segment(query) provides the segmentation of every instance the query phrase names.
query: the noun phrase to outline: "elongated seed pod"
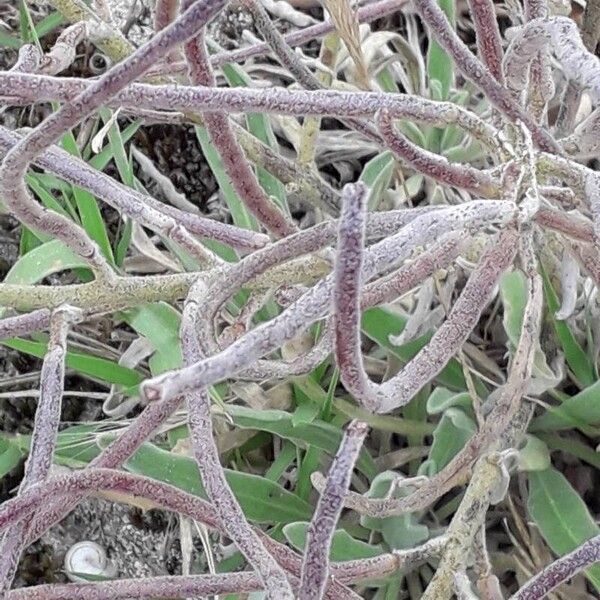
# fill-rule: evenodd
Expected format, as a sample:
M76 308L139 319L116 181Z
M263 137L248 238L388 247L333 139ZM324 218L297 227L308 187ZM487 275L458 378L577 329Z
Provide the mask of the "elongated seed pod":
M298 600L322 600L329 572L329 557L332 540L339 517L342 511L344 498L349 487L353 469L369 427L364 422L352 421L347 428L328 474L326 483L307 531L307 544L302 566L302 572Z

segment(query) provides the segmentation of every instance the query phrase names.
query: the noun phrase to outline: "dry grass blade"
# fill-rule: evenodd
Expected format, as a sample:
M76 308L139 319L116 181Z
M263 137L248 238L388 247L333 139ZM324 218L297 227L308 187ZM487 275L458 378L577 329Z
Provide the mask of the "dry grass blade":
M330 14L331 18L340 37L343 41L355 65L357 72L357 81L360 87L366 89L370 89L370 79L362 51L362 46L358 19L356 13L351 5L351 0L322 0L327 10Z

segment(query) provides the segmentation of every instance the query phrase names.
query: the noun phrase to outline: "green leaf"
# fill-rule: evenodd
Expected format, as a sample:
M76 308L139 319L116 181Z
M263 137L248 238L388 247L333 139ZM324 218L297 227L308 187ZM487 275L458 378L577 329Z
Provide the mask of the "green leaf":
M118 267L122 267L128 249L131 241L133 222L129 217L124 217L123 220L124 226L123 226L115 248L115 262Z
M19 465L23 457L23 453L13 439L0 432L0 479L9 473Z
M45 17L35 26L35 31L39 39L55 30L59 27L66 22L64 18L60 13L56 11L51 13Z
M570 454L584 461L600 470L600 453L591 448L587 445L573 438L564 438L556 434L547 434L543 433L538 436L547 446L551 450L559 450Z
M85 466L99 454L99 449L96 443L96 434L111 427L110 423L98 422L100 423L82 424L69 427L59 432L57 442L55 457L57 463L75 468L80 468ZM18 435L10 439L11 442L25 457L29 452L31 440L31 435Z
M269 432L280 437L291 441L303 448L310 446L324 450L332 456L336 454L342 439L342 433L339 428L319 420L315 420L309 423L302 422L295 425L293 415L279 410L256 410L241 406L227 404L226 409L236 426L243 428ZM377 473L373 460L367 451L363 449L356 464L358 469L370 479Z
M387 414L385 415L377 415L345 400L337 397L334 401L334 407L349 418L355 418L365 422L373 428L398 434L404 436L424 436L432 434L435 427L433 424L413 419L403 418Z
M234 223L239 227L254 230L258 230L258 224L255 218L250 214L235 191L224 168L220 157L213 145L206 129L197 125L195 128L197 137L202 148L203 153L219 185L231 214Z
M419 473L430 476L440 471L459 453L476 431L476 426L473 420L458 408L453 407L447 409L444 413L433 434L433 441L428 460L422 464Z
M349 533L342 529L337 529L334 534L330 554L330 561L342 561L357 560L365 558L371 558L385 552L381 545L368 544L352 537ZM305 550L308 525L310 525L306 522L298 522L288 524L283 527L283 532L286 538L291 545L301 552Z
M282 445L281 450L276 459L272 461L268 469L265 474L265 478L275 482L277 482L279 479L295 461L297 456L297 450L295 445L289 441L285 440Z
M553 468L542 471L536 471L529 474L529 494L527 506L529 514L536 524L548 545L557 555L562 556L572 551L589 539L600 533L600 529L591 515L583 501L564 476ZM600 593L600 564L587 570L586 575Z
M122 182L130 188L134 188L134 175L133 166L124 145L124 141L117 121L115 120L110 126L108 130L108 138L113 158ZM113 112L108 109L100 109L100 115L105 124L108 123L113 116Z
M19 49L24 43L22 40L15 36L5 32L0 29L0 47L3 47L15 49Z
M311 479L312 474L318 470L323 458L323 451L316 446L309 445L299 460L299 465L294 490L297 495L304 500L308 501L313 490Z
M360 180L369 188L370 192L368 202L369 210L375 210L381 200L383 194L388 187L395 167L395 159L393 154L389 151L385 151L372 159L366 164L360 176Z
M391 93L400 93L400 90L388 66L380 70L376 77L378 83L384 92Z
M156 350L152 357L148 361L152 375L157 375L166 371L181 367L182 363L181 345L179 337L180 315L175 309L166 303L159 303L147 304L133 308L122 313L124 319L136 332L149 340Z
M44 206L70 219L71 219L71 215L48 190L38 174L28 173L25 178L27 183L33 192L39 199ZM45 241L48 241L52 238L46 234L37 233L37 236L44 237Z
M442 98L440 99L447 100L450 90L454 84L454 66L452 60L445 51L434 39L430 37L427 58L427 69L430 85L432 81L437 81L441 84ZM455 5L454 0L437 0L440 7L446 15L452 26L454 26L455 20Z
M452 407L457 407L468 410L472 405L472 400L470 395L468 392L464 392L457 394L440 386L434 389L427 400L427 410L428 414L440 414Z
M86 190L73 185L71 187L83 228L87 232L91 239L95 241L108 261L114 264L114 259L106 227L97 201L93 195ZM70 131L62 137L62 144L66 151L78 158L82 158L81 157L76 141L72 133Z
M545 271L542 268L542 273L545 296L546 303L548 307L549 318L555 330L558 339L565 355L565 358L580 388L583 388L591 385L596 381L594 365L592 361L583 349L573 334L567 322L563 320L557 320L554 315L560 307L557 295Z
M389 342L389 335L398 335L405 326L407 319L394 312L384 308L374 308L364 311L362 319L362 329L366 335L388 350L404 363L408 362L412 358L427 344L431 337L429 333L401 346L395 346ZM453 358L436 378L439 383L453 390L463 391L467 388L461 365Z
M310 519L312 507L307 503L277 484L262 477L241 472L225 469L226 478L247 517L254 522L267 523L286 523ZM195 461L191 458L166 451L146 442L125 465L130 472L146 476L164 482L201 497L206 498ZM100 438L101 447L107 445L108 441L107 435Z
M135 370L124 367L113 361L75 351L68 351L66 357L66 366L87 376L127 387L137 386L143 379L142 375ZM10 340L2 340L1 344L39 358L43 358L47 351L47 341L41 342L17 338ZM47 340L47 335L40 334L39 338Z
M530 428L531 431L556 431L576 427L584 431L588 431L590 425L600 424L600 382L597 382L564 401L560 406L551 407L542 415L534 419Z
M13 266L4 279L4 283L28 285L37 283L52 274L67 270L86 267L87 263L77 256L61 242L57 240L52 240L39 246L20 258Z
M443 130L440 141L440 149L443 151L447 149L455 147L462 144L466 138L464 129L455 125L448 125ZM470 92L467 90L453 90L449 95L448 100L454 104L457 104L461 106L467 106L470 98Z
M475 140L466 145L464 144L457 145L443 150L441 154L450 162L463 163L472 163L483 159L486 155L487 150L482 145L479 141Z
M19 19L21 38L26 42L35 42L39 46L39 40L28 8L24 0L20 0L19 5Z
M504 273L500 280L500 294L504 309L503 325L509 339L509 349L513 352L518 343L523 323L523 318L527 300L527 282L525 274L519 270ZM550 387L554 387L557 382L557 378L547 363L545 355L541 347L538 339L536 345L533 368L533 378L529 385L536 384L535 393L541 394Z
M21 234L19 242L19 255L22 256L41 245L42 243L36 235L29 229L25 226L21 224Z
M542 471L551 467L551 462L550 453L547 445L540 439L527 433L525 446L519 452L517 462L519 471Z

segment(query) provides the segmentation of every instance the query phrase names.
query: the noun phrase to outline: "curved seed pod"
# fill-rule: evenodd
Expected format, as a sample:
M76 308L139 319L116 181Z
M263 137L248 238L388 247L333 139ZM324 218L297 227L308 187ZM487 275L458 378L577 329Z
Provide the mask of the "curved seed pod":
M600 286L600 252L595 244L576 242L570 242L569 247L577 261L584 270L592 279L597 286Z
M4 503L0 509L0 531L15 522L21 521L38 509L47 496L75 497L92 492L112 490L120 493L131 494L149 500L157 506L182 514L228 534L234 525L223 521L213 505L195 495L188 493L168 484L144 477L110 469L87 468L64 476L54 477L38 485L33 486L15 498ZM256 533L252 531L261 546ZM277 595L273 598L285 597Z
M215 112L213 113L203 113L203 119L211 140L223 161L223 165L232 185L250 212L270 231L279 237L284 237L294 232L296 228L267 195L260 185L257 178L242 149L237 141L225 112ZM190 78L193 85L215 86L215 81L206 52L203 32L185 44L185 55L190 68ZM184 0L182 7L190 6L190 0Z
M447 159L419 147L411 142L395 128L389 112L385 110L381 110L376 117L379 130L387 146L404 161L419 172L443 184L467 190L481 197L499 198L501 194L499 182L494 181L490 175L466 165L450 163Z
M320 600L323 596L329 573L329 556L333 534L342 511L344 498L349 488L353 469L368 430L367 424L356 421L352 421L345 432L341 443L328 474L326 483L307 531L306 550L302 565L302 572L298 600Z
M360 298L363 276L365 229L368 189L362 184L346 185L343 192L343 204L338 233L338 240L333 293L333 317L335 332L335 340L334 345L336 362L340 372L340 377L343 384L361 406L373 412L378 410L382 401L379 395L377 386L370 381L364 369L360 345Z
M528 78L528 109L537 122L542 122L547 105L555 93L555 88L549 54L546 48L545 48L532 57L530 67L525 65L525 71ZM547 18L549 13L549 9L547 0L525 0L524 4L525 12L525 20L528 21L539 18ZM520 100L518 91L516 97Z
M548 4L548 0L524 0L524 15L526 20L530 21L537 18L547 18L549 15Z
M198 334L201 345L205 354L210 355L217 353L219 349L215 341L214 320L222 306L246 283L263 273L268 269L298 256L319 250L335 240L337 221L328 221L319 224L306 231L299 232L248 256L234 265L227 265L210 279L208 292L200 300L202 313L205 317L198 326ZM384 237L393 233L420 215L430 213L430 206L423 209L402 210L373 214L367 223L367 235L372 238Z
M86 468L69 474L50 478L43 483L34 485L21 495L4 503L0 508L0 531L38 510L46 497L57 497L64 501L69 497L104 491L113 491L146 499L165 509L187 516L218 530L224 531L209 503L195 495L190 494L168 484L141 476L115 470ZM329 580L326 597L332 600L339 598L355 598L344 593L346 589L334 580L346 583L384 576L402 568L411 568L440 553L446 539L442 536L431 540L421 546L409 550L399 551L364 560L356 560L331 564L332 576ZM261 537L271 553L276 556L281 565L291 572L300 575L301 558L287 547L260 533ZM10 592L9 598L30 598L38 600L38 593L61 593L65 586L37 586ZM92 586L91 590L105 590L101 583L98 588ZM122 582L106 582L107 586L112 583L119 586ZM80 588L67 586L75 590ZM164 579L157 577L157 582Z
M101 491L115 491L132 494L151 501L157 505L175 512L180 512L214 528L220 529L220 524L211 505L207 501L168 484L141 476L110 469L90 467L64 475L54 476L27 488L16 497L5 502L0 508L0 530L4 530L29 516L43 504L45 497L52 496L66 497Z
M449 541L443 552L435 573L423 595L423 600L447 600L451 598L456 587L456 574L464 571L467 567L475 537L479 529L485 525L486 512L493 501L498 487L508 476L504 463L505 457L502 453L494 452L479 459L473 468L473 473L463 498L452 519L447 531ZM467 587L456 596L460 600L471 600L475 598L467 579Z
M541 600L551 591L586 568L600 561L600 536L595 536L570 553L557 559L523 585L509 600Z
M545 174L556 175L566 183L574 190L575 194L581 194L584 198L592 213L595 238L596 243L600 238L600 173L574 161L560 157L549 157L545 154L538 158L537 170Z
M446 235L436 244L396 271L369 284L364 289L361 301L361 310L392 301L400 297L418 285L437 270L447 267L464 249L468 242L462 233L451 233ZM333 343L333 329L329 321L321 338L309 352L291 362L260 360L254 365L236 374L236 378L261 380L286 377L305 374L311 371L325 359L331 351Z
M594 226L588 220L578 216L565 214L564 212L552 209L541 209L534 217L535 222L542 226L552 230L557 231L571 238L586 242L594 242Z
M600 63L593 53L587 50L582 40L575 22L568 17L555 17L547 19L535 19L526 24L513 39L506 54L505 65L510 55L512 72L510 76L521 85L523 79L518 73L519 62L522 68L524 62L530 61L533 55L540 50L551 49L568 77L588 89L595 103L600 103ZM507 82L510 74L506 72Z
M156 33L162 30L172 23L177 18L179 11L179 0L157 0L154 13L154 29Z
M362 406L374 412L388 412L409 402L417 391L443 369L450 359L460 348L476 324L489 300L501 274L510 266L516 253L518 236L514 230L508 230L500 234L498 240L490 247L469 279L459 299L453 307L446 321L435 333L430 342L393 378L381 385L372 383L364 369L360 346L360 297L366 199L366 188L357 185L344 188L344 204L340 225L334 289L335 354L342 382L346 388Z
M588 170L585 179L585 190L586 200L590 208L592 215L594 224L595 242L597 245L600 241L600 174L594 171Z
M468 479L468 471L476 460L490 448L504 445L503 439L512 422L516 420L522 409L521 401L530 379L535 353L535 343L538 338L543 304L541 277L536 273L528 273L530 277L528 284L528 296L521 333L506 383L503 387L499 397L480 432L475 434L459 454L441 471L432 477L414 492L402 499L376 499L350 496L348 505L362 514L378 518L400 515L425 509L445 494ZM519 432L521 436L527 425L531 411L524 411L526 416ZM514 439L509 444L514 445Z
M381 0L361 7L357 10L356 15L359 22L370 22L400 11L408 2L408 0ZM320 23L286 34L283 40L290 46L301 45L310 41L324 36L336 30L333 20L327 20ZM211 64L216 67L231 62L241 62L249 58L263 54L268 53L271 49L268 43L258 43L246 48L225 52L221 52L211 57Z
M502 39L499 28L494 4L493 0L469 0L469 5L476 34L476 40L478 51L480 58L490 71L493 76L499 83L503 83L502 57L503 57Z
M142 383L142 394L149 400L153 401L174 396L193 387L207 386L250 365L262 356L272 351L320 318L329 309L333 287L333 277L328 276L317 284L297 302L272 320L254 329L221 352L180 370L166 373ZM515 206L513 202L494 201L475 201L447 209L426 213L415 219L398 233L372 246L365 254L365 278L373 276L381 269L407 257L409 252L418 245L426 244L447 232L467 229L474 231L493 222L505 224L515 217Z
M284 572L263 545L256 533L248 523L239 504L227 482L220 461L219 452L213 437L211 403L207 388L200 388L189 392L186 396L188 411L188 421L195 459L208 497L227 534L237 546L248 561L257 571L265 587L269 600L284 599L294 600L294 595ZM202 359L202 353L196 337L196 328L201 315L196 298L206 292L206 286L202 282L191 289L184 307L181 326L182 349L184 364L189 365Z
M39 49L33 44L25 44L19 48L17 61L10 70L11 71L26 73L34 73L38 71L42 59L42 55Z
M469 111L449 102L439 102L411 95L370 92L361 93L332 90L290 90L283 88L271 88L267 95L262 89L248 88L220 88L145 84L133 83L106 101L106 104L131 108L135 110L167 110L187 113L211 111L222 112L262 112L295 116L309 115L341 117L371 117L379 110L388 110L391 117L402 118L437 126L457 124L496 153L502 149L497 130ZM51 78L40 75L7 72L0 74L0 96L10 96L29 102L48 100L72 102L77 95L90 90L92 86L89 81L69 78Z
M448 267L460 254L468 246L469 242L461 232L452 232L441 236L440 240L424 251L413 260L396 271L365 286L361 302L362 309L394 301L421 283L428 277L438 270Z
M561 141L563 147L567 153L577 156L579 158L592 158L600 155L600 135L597 134L600 130L600 107L594 111L583 121L577 126L572 134Z
M14 590L7 594L6 600L91 600L131 600L155 598L180 598L232 594L243 594L263 590L262 584L257 576L250 572L224 574L150 577L142 579L123 579L92 583L41 585Z
M182 401L181 397L175 397L162 402L153 403L146 407L131 425L126 429L87 466L89 470L102 468L115 469L122 465L150 436L161 425L178 409ZM79 493L61 501L52 503L48 506L43 507L35 514L27 531L26 542L27 546L35 541L54 524L61 520L85 497L85 493Z
M76 47L87 36L88 30L87 22L78 22L66 28L59 36L51 50L42 58L39 70L40 73L54 75L66 69L72 64L76 57Z
M0 340L8 338L20 336L45 329L49 326L51 318L51 311L47 309L40 309L30 313L0 319Z
M421 0L415 4L416 10L430 29L437 42L443 47L453 59L455 64L465 77L471 81L482 90L494 106L514 122L521 121L531 132L535 143L543 150L549 152L560 153L560 147L548 132L537 124L528 114L515 103L511 93L496 80L489 71L469 50L450 25L445 15L439 6L436 0Z
M445 322L437 329L429 343L395 376L381 386L380 395L382 399L378 412L388 412L407 403L417 392L422 387L443 369L450 359L460 348L478 321L489 301L501 275L511 265L516 252L518 236L514 230L509 229L500 233L490 246L469 278L461 294L451 310Z
M171 597L175 598L202 595L249 592L262 589L260 579L253 573L247 572L210 575L168 576L139 579L123 579L114 581L80 584L61 584L41 585L13 590L7 594L7 600L87 600L92 597L96 600L119 600L148 598L155 597L158 592L164 598ZM439 555L445 544L446 539L439 536L418 547L381 555L371 558L349 561L332 565L336 578L343 582L359 581L383 577L398 571L411 569ZM343 599L339 585L329 584L326 596L329 600L339 600ZM337 596L331 594L331 588L336 588Z
M26 491L36 484L41 482L47 477L53 460L60 420L64 379L67 335L70 325L80 319L81 312L68 306L55 310L50 319L50 331L48 349L44 359L40 379L40 397L35 417L29 456L25 464L25 471L20 487L20 492ZM17 523L6 532L0 545L0 597L4 595L11 585L15 575L21 553L25 546L24 535L28 526L24 523Z

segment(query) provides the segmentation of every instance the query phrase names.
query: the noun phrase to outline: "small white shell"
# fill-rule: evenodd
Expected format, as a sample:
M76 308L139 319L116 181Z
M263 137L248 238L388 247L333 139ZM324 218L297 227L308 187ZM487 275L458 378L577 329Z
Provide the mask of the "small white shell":
M90 580L85 576L105 578L113 578L117 573L115 565L108 559L104 548L92 541L82 541L71 546L65 555L64 566L67 577L73 582L84 582Z

